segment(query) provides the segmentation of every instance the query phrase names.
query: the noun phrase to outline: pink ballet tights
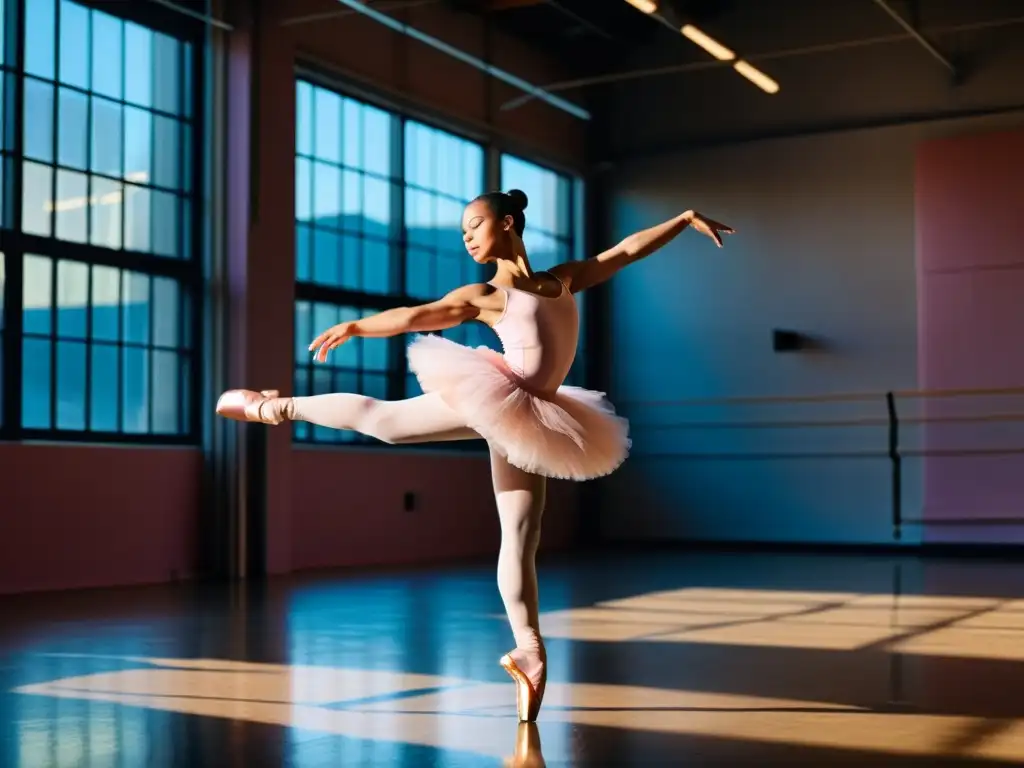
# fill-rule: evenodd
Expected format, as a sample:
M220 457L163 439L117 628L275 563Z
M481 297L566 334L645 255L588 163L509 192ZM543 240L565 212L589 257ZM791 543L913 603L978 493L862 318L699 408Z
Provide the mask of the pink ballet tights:
M357 394L343 393L333 393L308 397L274 398L267 399L260 408L260 418L275 424L286 419L304 421L324 427L356 431L390 444L417 443L472 439L479 439L479 435L465 425L456 412L447 406L438 394L429 394L398 401L383 401Z
M539 629L538 585L535 564L546 494L546 478L515 468L492 449L490 453L493 485L501 529L501 544L498 558L497 581L516 644L513 660L535 685L540 681L547 657ZM390 444L403 444L472 439L479 439L479 435L464 425L457 413L446 405L438 394L429 394L400 401L384 401L348 393L333 393L318 396L268 399L260 408L260 417L273 424L286 420L299 420L330 428L353 430Z
M546 655L539 627L539 600L535 558L541 536L541 523L546 497L546 478L526 472L510 464L492 449L491 454L492 479L501 528L501 542L498 559L497 578L499 589L516 643L516 649L511 655L519 668L536 687L540 682L546 659Z

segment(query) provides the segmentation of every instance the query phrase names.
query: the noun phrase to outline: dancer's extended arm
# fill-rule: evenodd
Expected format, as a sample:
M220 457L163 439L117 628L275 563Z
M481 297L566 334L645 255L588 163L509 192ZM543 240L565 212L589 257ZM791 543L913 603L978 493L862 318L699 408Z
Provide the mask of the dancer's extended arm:
M694 211L687 211L663 223L628 236L615 246L587 260L562 263L549 271L567 284L572 292L578 292L606 281L623 268L653 253L673 240L689 226L711 238L722 247L721 233L734 233L732 228L708 218Z
M493 295L496 289L486 284L471 284L454 290L441 299L422 305L394 308L357 320L341 323L321 333L309 346L310 351L316 350L315 359L321 362L325 360L328 351L337 347L353 337L388 337L410 332L438 331L454 327L466 321L478 318L482 312L488 311L485 300Z

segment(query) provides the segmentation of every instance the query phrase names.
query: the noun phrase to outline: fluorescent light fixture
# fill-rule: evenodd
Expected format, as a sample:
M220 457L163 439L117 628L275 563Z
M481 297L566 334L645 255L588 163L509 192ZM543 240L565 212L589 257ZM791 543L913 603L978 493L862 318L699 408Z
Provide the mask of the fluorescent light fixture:
M686 37L717 59L723 61L730 61L736 58L736 54L731 50L709 36L693 25L687 24L682 27L680 31Z
M769 94L776 94L779 90L779 86L777 82L744 60L739 60L733 64L735 70L754 84Z
M635 8L646 14L652 14L656 12L658 8L658 4L652 0L625 0Z

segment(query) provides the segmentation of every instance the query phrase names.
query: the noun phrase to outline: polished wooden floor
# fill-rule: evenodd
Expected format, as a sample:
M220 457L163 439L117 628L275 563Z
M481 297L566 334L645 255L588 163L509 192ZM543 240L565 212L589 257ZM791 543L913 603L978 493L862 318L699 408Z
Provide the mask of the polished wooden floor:
M550 683L538 726L520 729L514 715L514 689L496 662L511 643L490 566L385 574L305 576L246 590L193 585L0 598L0 765L15 768L346 766L630 765L837 764L869 766L1020 765L1024 751L1024 564L978 560L927 560L829 555L648 553L596 556L543 564L542 624L549 642Z

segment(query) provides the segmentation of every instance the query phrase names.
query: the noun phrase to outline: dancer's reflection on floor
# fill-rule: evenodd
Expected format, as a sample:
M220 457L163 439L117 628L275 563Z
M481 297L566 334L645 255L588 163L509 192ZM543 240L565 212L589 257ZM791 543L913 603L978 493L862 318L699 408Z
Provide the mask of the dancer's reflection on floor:
M545 768L546 764L542 752L540 736L536 723L530 722L521 722L518 727L514 755L504 761L505 768Z

